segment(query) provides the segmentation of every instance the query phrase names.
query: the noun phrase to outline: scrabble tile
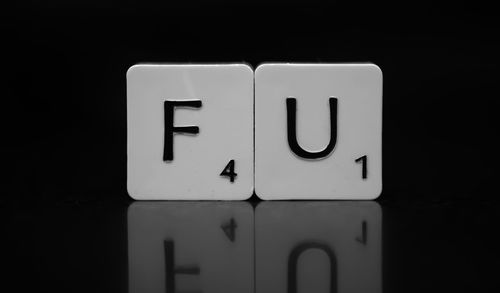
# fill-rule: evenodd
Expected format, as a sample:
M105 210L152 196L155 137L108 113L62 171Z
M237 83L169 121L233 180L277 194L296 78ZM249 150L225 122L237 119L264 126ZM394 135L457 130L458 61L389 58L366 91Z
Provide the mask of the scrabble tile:
M257 206L255 214L256 293L336 292L343 293L382 293L381 267L382 239L382 216L380 206L375 202L370 201L366 202L263 202Z
M382 192L382 72L375 64L263 64L256 69L255 76L255 192L260 198L269 200L278 199L374 199Z
M127 187L131 198L145 200L242 200L251 196L253 191L253 70L245 64L220 65L134 65L127 71L128 172Z
M128 216L129 293L165 293L188 292L221 293L254 293L254 220L252 207L247 202L206 202L202 203L186 202L135 202L129 207Z

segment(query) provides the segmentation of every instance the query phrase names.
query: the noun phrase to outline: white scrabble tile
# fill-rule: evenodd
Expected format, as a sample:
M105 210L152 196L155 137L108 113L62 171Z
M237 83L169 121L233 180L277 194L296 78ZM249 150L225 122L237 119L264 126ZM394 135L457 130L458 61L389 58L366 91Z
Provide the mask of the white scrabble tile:
M278 199L374 199L381 193L382 185L382 72L375 64L264 64L257 68L255 74L255 192L260 198L269 200Z
M220 64L218 65L134 65L127 71L128 172L127 187L131 198L145 200L242 200L251 196L253 191L253 70L245 64Z
M254 293L254 218L252 206L245 202L206 202L202 203L186 202L135 202L129 207L128 216L129 293L160 293L191 292L218 293Z
M382 251L382 213L379 205L373 201L358 202L263 202L257 206L255 214L256 293L338 292L343 293L382 293L381 267Z

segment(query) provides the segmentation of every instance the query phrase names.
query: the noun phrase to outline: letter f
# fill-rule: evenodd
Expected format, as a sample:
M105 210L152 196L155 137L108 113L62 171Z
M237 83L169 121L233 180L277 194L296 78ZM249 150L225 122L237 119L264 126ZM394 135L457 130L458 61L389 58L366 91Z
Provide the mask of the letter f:
M199 127L195 126L174 126L174 108L177 106L181 107L185 107L200 108L202 104L201 100L192 100L176 101L166 100L164 103L164 120L165 124L164 131L164 146L163 161L173 161L173 136L174 132L179 133L184 133L195 134L199 133Z

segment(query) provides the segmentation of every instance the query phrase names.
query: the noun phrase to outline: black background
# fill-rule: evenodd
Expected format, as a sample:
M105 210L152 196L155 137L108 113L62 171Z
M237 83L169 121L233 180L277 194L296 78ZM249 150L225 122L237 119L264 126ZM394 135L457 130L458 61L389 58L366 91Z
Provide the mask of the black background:
M384 215L384 292L470 292L480 289L493 292L498 286L496 273L500 259L496 240L498 205L497 195L498 155L498 93L500 38L497 28L497 11L478 1L319 1L186 1L182 2L120 1L33 1L3 3L0 11L2 60L1 81L1 116L2 192L0 196L2 263L9 273L2 277L19 292L126 292L127 260L126 210L131 201L126 192L126 70L132 65L141 62L203 63L226 62L246 62L255 67L262 62L373 62L382 68L384 78L383 157L383 193L379 199Z
M495 185L498 161L496 115L498 108L498 81L500 38L496 27L495 12L478 2L395 1L279 1L271 4L266 1L192 1L183 2L117 1L21 1L2 11L2 68L2 154L6 173L3 200L78 200L126 197L126 69L137 62L171 62L180 63L247 62L254 67L263 62L374 62L382 68L384 76L383 173L384 190L381 200L409 200L420 199L441 200L456 199L479 200L497 198L491 191Z

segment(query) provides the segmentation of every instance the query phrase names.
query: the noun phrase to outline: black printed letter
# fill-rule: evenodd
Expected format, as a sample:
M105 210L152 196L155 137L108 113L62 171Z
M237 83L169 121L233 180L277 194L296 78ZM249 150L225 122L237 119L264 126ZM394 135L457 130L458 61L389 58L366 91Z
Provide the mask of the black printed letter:
M325 157L332 152L336 144L337 136L337 99L333 97L329 97L330 119L330 142L324 150L317 152L310 152L306 151L300 147L297 141L296 132L296 98L286 98L287 112L288 136L288 142L290 147L295 154L301 157L308 159L316 159L320 158Z
M164 130L164 146L163 161L173 161L173 136L174 132L179 133L185 133L196 134L199 132L199 128L196 126L174 126L174 107L178 106L183 107L187 107L200 108L202 104L201 100L192 100L174 101L166 100L164 103L164 119L165 123Z

